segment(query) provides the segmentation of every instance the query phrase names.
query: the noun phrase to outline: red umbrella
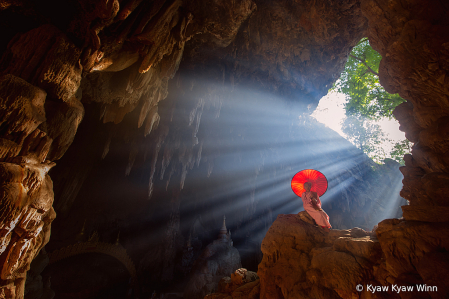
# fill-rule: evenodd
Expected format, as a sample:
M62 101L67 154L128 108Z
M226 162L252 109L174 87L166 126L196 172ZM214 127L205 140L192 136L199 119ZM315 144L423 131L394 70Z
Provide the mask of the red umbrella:
M327 190L328 184L326 177L320 172L316 170L312 169L305 169L295 174L291 182L291 186L294 193L300 197L301 197L302 193L306 191L304 188L304 183L309 182L312 184L311 191L317 192L318 196L322 196Z

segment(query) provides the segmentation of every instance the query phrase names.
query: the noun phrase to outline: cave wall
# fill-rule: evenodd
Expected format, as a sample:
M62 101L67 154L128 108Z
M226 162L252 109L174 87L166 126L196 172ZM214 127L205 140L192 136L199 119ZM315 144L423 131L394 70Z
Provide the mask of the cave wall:
M188 234L180 229L181 219L194 224L190 211L207 205L206 199L213 196L212 190L197 198L195 181L209 177L216 182L224 181L233 168L220 165L246 157L243 151L229 160L220 157L227 145L220 140L249 139L262 129L254 125L230 128L220 123L220 113L232 114L239 110L233 106L247 96L260 98L295 111L311 113L341 71L351 48L366 32L368 19L370 40L385 58L392 49L403 54L403 44L389 42L401 38L401 31L386 29L375 22L396 22L395 11L384 15L379 9L369 8L374 2L362 3L363 15L358 1L346 1L336 4L329 1L319 1L311 4L306 1L243 1L236 3L221 1L211 3L179 1L70 1L64 4L48 0L38 5L25 1L1 1L0 6L3 22L11 29L2 33L1 90L3 121L0 126L2 162L2 206L9 207L2 223L2 291L4 297L21 298L27 268L32 259L48 241L51 222L54 218L52 182L47 173L57 159L59 165L50 172L55 183L55 208L60 216L53 249L66 244L79 230L84 219L90 228L102 230L105 238L113 241L118 230L124 230L125 243L138 260L146 260L144 267L157 269L149 279L173 280L175 256ZM438 114L419 107L423 97L416 96L416 109L406 105L402 114L408 124L407 136L423 128L432 130L421 133L425 147L414 146L413 157L402 171L423 171L418 177L438 171L437 181L446 179L441 174L444 148L444 107L433 96L440 96L444 88L440 86L432 95L433 102L424 107L438 107ZM272 220L273 206L262 202L256 190L264 187L262 177L283 171L286 178L293 170L290 165L277 165L282 149L281 145L273 153L263 149L254 163L255 172L241 174L249 180L248 200L230 220L243 239L252 231L268 228ZM383 60L380 77L391 90L405 89L399 93L406 99L413 87L425 92L424 84L401 83L405 75L387 67ZM444 40L444 30L440 29L444 5L436 1L427 11L414 10L400 19L432 17L427 26ZM342 195L345 201L335 209L349 212L367 201L360 197L360 190L350 190ZM285 138L298 122L294 113L283 112L275 116L283 118ZM444 64L426 66L418 75L430 72L440 80ZM163 240L147 248L154 240L135 241L142 239L139 232L158 231L154 238ZM248 109L256 119L265 103L261 100ZM402 195L410 200L406 189L416 185L406 173ZM416 166L414 158L430 151L440 152L438 159L425 155ZM349 166L341 172L348 176L355 174ZM432 122L425 122L426 115L439 116ZM214 227L211 215L203 224ZM265 111L258 121L273 117ZM403 23L392 23L390 28L402 28ZM412 117L415 110L420 121L415 124ZM427 136L443 136L439 143ZM433 57L444 55L444 48ZM223 128L235 130L228 135ZM271 162L263 170L264 160ZM382 41L383 34L388 37L388 42ZM307 166L307 159L298 164ZM429 12L437 9L441 15Z
M428 212L436 210L436 206L443 207L447 205L448 167L447 155L448 95L447 83L448 59L448 25L447 20L448 6L442 2L434 1L424 8L420 3L409 1L405 4L393 3L388 7L382 2L369 1L363 5L363 12L367 17L369 24L368 36L372 45L382 56L379 77L381 82L388 92L398 93L407 101L396 108L395 113L407 138L414 143L411 155L405 155L406 166L400 169L404 175L404 186L400 194L410 202L410 206L404 209L406 219L410 214L410 220L425 220L425 214L433 214ZM426 206L431 210L420 214L418 206ZM398 18L392 18L392 14L398 14ZM446 211L440 210L445 215Z
M448 149L447 136L449 107L448 98L448 52L449 32L448 21L449 7L447 3L439 1L432 1L424 5L414 1L387 3L382 1L368 1L361 6L369 22L368 35L373 46L383 56L379 73L382 84L391 92L397 92L408 101L395 108L394 113L408 139L415 143L411 155L404 156L405 166L400 169L404 177L401 195L409 201L410 205L402 207L404 221L386 220L379 224L378 236L385 254L387 268L391 276L397 279L406 275L419 276L427 285L438 285L439 293L428 293L433 298L446 298L449 290L443 281L449 274L444 270L432 270L443 269L448 260L446 231L449 214L447 208L449 179L447 153ZM405 240L412 231L420 231L411 242ZM405 248L400 251L393 249L399 247Z

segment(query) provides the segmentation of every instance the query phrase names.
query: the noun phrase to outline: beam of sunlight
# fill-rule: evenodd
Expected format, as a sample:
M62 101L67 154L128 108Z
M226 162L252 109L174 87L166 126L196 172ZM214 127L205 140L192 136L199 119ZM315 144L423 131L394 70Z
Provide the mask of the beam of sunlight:
M252 236L254 242L260 242L267 228L267 221L273 221L278 214L297 213L303 209L301 199L292 192L290 184L292 178L298 171L310 168L319 170L326 175L329 184L327 192L321 198L324 206L335 207L339 213L361 213L358 201L363 203L365 199L356 197L358 190L368 190L370 183L365 177L369 177L375 164L364 154L348 141L307 115L310 111L303 105L289 106L272 95L236 87L223 99L219 117L212 117L204 112L196 135L201 143L201 159L195 168L189 170L184 186L181 213L182 222L192 224L200 218L214 237L215 223L219 223L222 216L226 214L228 229L241 231L258 230ZM399 203L400 178L385 190L370 197L374 201L366 204L363 213L371 217L370 224L395 214ZM181 104L180 110L174 112L174 121L189 133L187 124L192 123L186 116L199 109L198 98L193 97ZM166 142L163 147L169 147L173 153L172 163L177 163L176 154L180 147L174 137L172 142ZM330 114L338 116L343 113L337 111L338 106L326 108ZM167 170L159 184L161 189L165 189L165 181L169 175ZM178 134L183 142L189 143L191 135ZM213 170L208 178L204 175L212 162ZM236 238L244 242L245 235L236 233ZM214 109L206 103L202 110ZM335 130L335 118L330 127ZM324 108L318 106L317 111ZM179 177L180 173L174 175Z

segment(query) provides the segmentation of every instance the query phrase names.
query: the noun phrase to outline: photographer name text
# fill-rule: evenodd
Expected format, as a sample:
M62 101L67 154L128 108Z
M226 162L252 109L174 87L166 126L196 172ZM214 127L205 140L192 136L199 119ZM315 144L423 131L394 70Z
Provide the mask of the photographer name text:
M429 286L425 284L418 284L414 286L411 285L403 286L395 284L388 286L382 286L367 284L366 287L366 291L368 291L374 294L374 293L379 292L395 292L399 294L399 293L404 292L437 292L438 290L437 286ZM364 289L362 285L360 284L356 286L356 290L360 292Z

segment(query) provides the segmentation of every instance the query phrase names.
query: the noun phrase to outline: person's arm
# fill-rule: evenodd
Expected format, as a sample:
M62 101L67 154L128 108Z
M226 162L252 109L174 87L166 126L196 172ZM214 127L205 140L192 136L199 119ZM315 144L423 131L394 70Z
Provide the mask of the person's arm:
M316 197L317 201L317 205L321 208L322 204L319 196L317 193Z
M316 192L312 192L311 201L312 205L314 209L320 211L321 209L318 204L317 196L318 198L318 196Z

